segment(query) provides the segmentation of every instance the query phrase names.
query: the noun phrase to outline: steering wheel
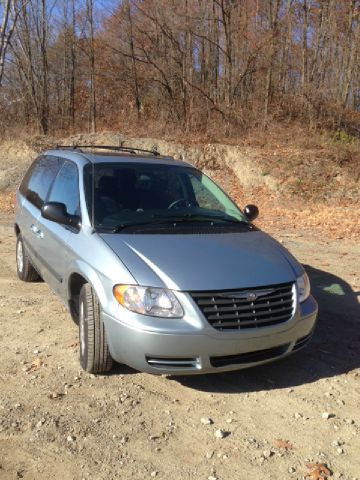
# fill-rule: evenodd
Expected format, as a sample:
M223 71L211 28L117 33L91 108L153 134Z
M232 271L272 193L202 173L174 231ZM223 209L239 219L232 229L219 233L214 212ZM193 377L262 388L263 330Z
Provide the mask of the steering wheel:
M169 204L168 209L172 209L177 208L182 204L185 206L183 207L189 208L193 206L195 206L195 204L193 201L185 199L186 198L180 198L182 199L178 199Z

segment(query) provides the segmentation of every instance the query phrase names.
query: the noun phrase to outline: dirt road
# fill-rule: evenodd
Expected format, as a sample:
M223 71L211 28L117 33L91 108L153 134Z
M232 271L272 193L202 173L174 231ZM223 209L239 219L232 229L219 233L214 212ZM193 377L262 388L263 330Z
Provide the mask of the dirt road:
M61 304L44 283L24 284L17 280L14 261L14 241L11 216L1 216L0 224L0 479L141 479L154 478L171 480L210 479L228 480L269 479L302 479L314 469L305 465L310 462L325 463L332 473L331 478L347 480L360 478L360 386L360 258L359 245L355 242L308 238L294 231L288 236L272 231L307 267L320 308L320 317L315 337L311 345L300 353L273 364L241 372L198 377L158 377L136 372L119 364L109 376L94 376L81 372L78 362L77 329ZM225 432L225 438L216 438L215 433L219 428Z

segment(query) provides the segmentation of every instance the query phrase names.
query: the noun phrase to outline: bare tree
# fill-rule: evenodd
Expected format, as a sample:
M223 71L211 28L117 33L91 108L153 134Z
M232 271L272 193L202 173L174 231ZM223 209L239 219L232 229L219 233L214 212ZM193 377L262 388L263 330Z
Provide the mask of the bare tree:
M16 24L19 14L25 3L24 1L17 2L16 0L0 0L0 87L2 82L5 63L5 59L8 47L15 28Z
M29 0L19 14L16 31L11 46L11 54L18 70L19 78L27 95L32 105L35 114L34 116L41 131L46 134L49 129L49 78L48 47L49 40L48 35L49 31L48 26L49 21L46 0Z
M88 51L89 63L90 83L89 106L89 130L93 133L95 133L97 128L97 115L96 92L96 87L95 64L95 46L94 23L94 16L93 11L94 9L93 0L86 0L86 18L88 26Z
M274 63L277 55L278 49L277 36L278 32L279 16L281 0L268 0L268 17L270 38L269 41L269 55L268 64L265 82L264 116L264 124L266 125L269 110L269 106L272 98L273 90L273 79Z
M210 135L217 132L238 134L254 125L268 125L270 121L300 121L311 126L328 126L356 131L360 108L360 0L183 0L119 0L106 15L98 10L98 2L86 0L80 4L74 0L24 0L0 0L1 29L0 52L7 51L6 86L0 99L0 108L15 121L36 126L45 133L51 129L72 130L86 127L94 133L98 128L109 127L161 125L165 130L174 128ZM3 52L1 67L2 71L5 57Z

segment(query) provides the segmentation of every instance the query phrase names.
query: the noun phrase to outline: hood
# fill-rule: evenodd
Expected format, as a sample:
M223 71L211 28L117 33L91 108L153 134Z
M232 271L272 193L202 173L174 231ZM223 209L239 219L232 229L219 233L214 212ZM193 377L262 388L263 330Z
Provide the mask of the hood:
M253 231L244 233L208 234L198 235L188 234L177 235L135 234L100 234L101 238L107 243L126 266L140 285L159 287L166 287L176 290L190 291L235 289L256 287L293 281L303 272L302 268L294 258L276 241L261 231Z

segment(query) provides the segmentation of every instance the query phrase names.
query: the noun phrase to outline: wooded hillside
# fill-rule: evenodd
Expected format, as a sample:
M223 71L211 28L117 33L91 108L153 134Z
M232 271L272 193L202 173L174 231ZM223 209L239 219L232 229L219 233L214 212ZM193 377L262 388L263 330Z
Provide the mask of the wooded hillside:
M360 33L359 26L360 0L130 0L101 2L94 0L0 0L0 131L17 126L44 133L121 128L125 125L161 127L169 132L173 129L201 134L241 135L252 127L266 126L276 122L292 122L298 120L312 128L325 127L345 135L358 135L360 131Z

